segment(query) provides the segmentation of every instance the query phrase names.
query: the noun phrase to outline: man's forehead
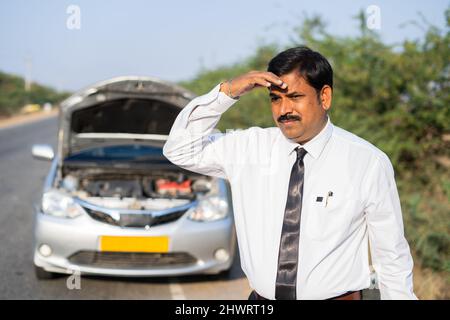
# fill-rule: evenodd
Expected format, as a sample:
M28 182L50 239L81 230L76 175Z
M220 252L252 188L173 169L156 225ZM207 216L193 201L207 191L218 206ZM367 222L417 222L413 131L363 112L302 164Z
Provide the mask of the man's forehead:
M285 94L288 93L289 89L290 88L283 89L279 87L275 86L272 86L268 88L269 92L269 94L276 94L281 93Z
M288 83L288 87L284 89L277 86L272 86L268 88L269 92L269 94L283 94L288 95L294 93L299 93L304 92L306 88L304 86L294 85L289 86L289 84Z

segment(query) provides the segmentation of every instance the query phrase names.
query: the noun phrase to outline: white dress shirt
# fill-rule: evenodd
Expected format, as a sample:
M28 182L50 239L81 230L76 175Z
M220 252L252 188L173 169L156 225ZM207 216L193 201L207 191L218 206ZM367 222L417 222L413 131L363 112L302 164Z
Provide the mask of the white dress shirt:
M376 271L382 299L417 299L413 291L412 273L413 263L409 246L405 238L400 204L392 165L387 155L365 140L328 122L321 132L303 146L286 138L278 127L264 128L254 127L244 130L237 130L223 134L214 129L222 114L237 101L220 92L219 84L209 93L194 99L182 110L175 121L163 150L165 156L176 165L194 172L227 179L231 185L234 216L242 267L252 288L267 299L274 299L280 241L291 169L296 159L295 147L301 146L308 152L304 158L305 171L300 230L297 284L297 299L324 299L369 287L371 276L368 253L368 239L371 247L373 267Z

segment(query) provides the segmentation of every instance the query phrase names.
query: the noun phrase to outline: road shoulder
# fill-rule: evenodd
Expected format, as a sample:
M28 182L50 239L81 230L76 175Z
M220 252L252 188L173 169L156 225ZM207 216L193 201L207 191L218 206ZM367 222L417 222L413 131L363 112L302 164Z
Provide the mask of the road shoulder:
M20 114L16 115L6 118L0 118L0 129L8 128L27 123L29 123L48 118L56 116L58 114L58 110L56 108L51 111L46 111L48 112L41 111L33 113L27 114Z

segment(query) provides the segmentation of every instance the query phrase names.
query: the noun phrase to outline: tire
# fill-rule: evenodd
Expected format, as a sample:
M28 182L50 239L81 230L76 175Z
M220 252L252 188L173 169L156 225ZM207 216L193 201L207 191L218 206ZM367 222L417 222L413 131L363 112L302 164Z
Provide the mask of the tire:
M56 276L56 274L45 270L42 268L35 265L34 267L35 275L38 280L45 280L54 279Z

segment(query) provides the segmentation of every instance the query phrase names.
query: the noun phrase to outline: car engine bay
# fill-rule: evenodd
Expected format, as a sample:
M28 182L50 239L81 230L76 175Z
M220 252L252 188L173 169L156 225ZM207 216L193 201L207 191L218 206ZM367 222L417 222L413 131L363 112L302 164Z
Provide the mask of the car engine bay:
M190 175L180 172L157 171L150 174L132 173L105 172L101 170L74 170L65 175L61 182L59 187L72 195L90 203L107 208L116 209L155 210L162 210L186 204L193 201L199 197L210 192L216 185L213 178L197 175Z

